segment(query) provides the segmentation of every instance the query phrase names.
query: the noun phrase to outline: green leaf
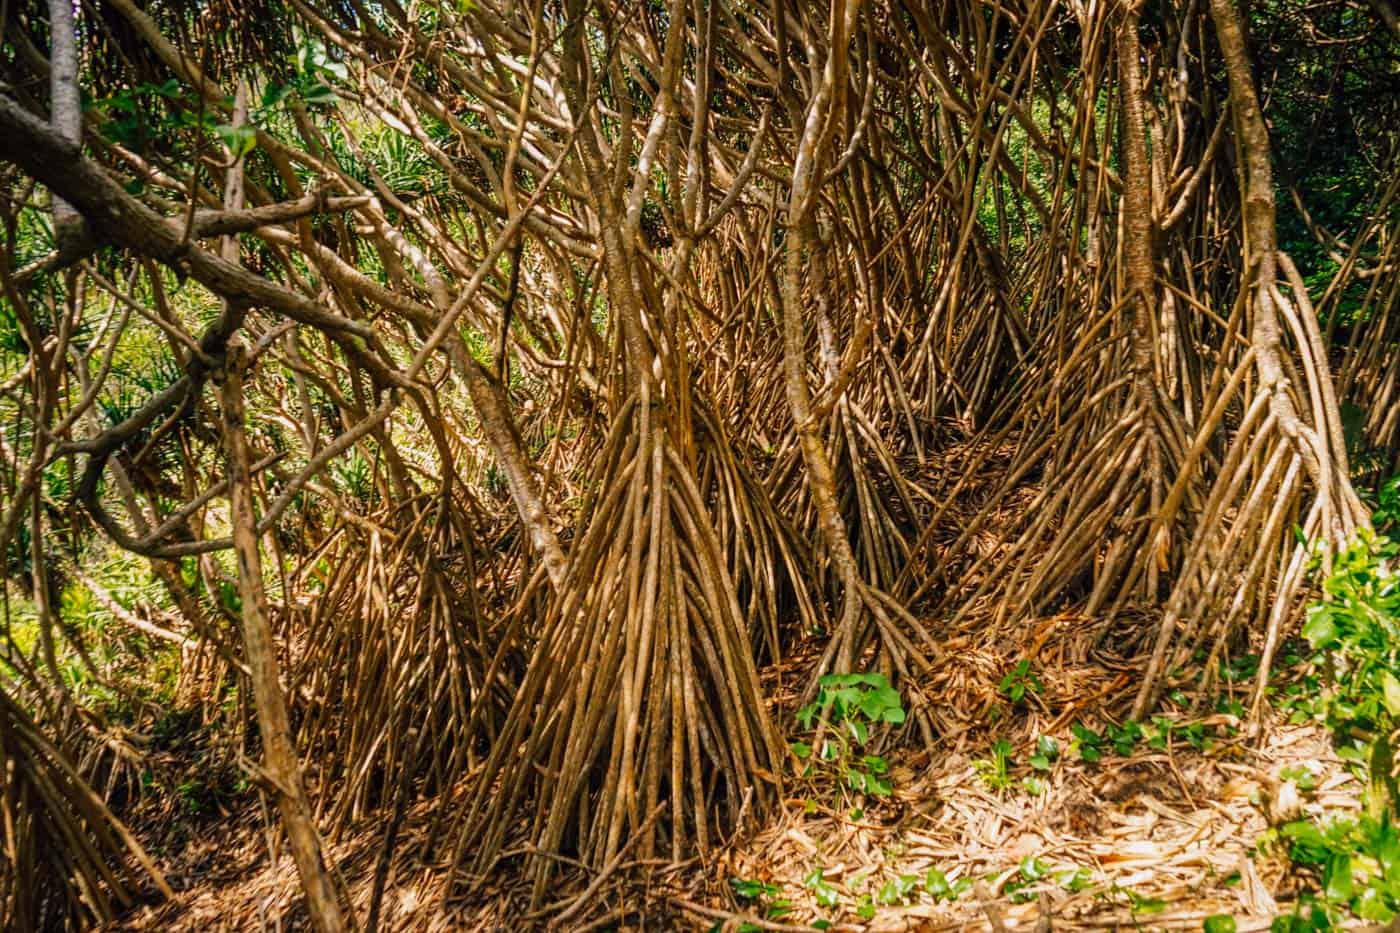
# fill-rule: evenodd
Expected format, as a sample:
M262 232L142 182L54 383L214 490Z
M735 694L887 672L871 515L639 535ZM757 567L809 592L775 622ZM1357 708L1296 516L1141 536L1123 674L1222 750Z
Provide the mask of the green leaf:
M1204 933L1236 933L1237 924L1233 916L1226 914L1215 914L1205 919L1203 926Z
M1333 856L1328 866L1325 879L1325 893L1327 898L1334 903L1345 904L1350 901L1353 891L1353 885L1351 859L1350 855L1338 854Z
M1086 889L1092 884L1093 876L1092 871L1086 867L1080 867L1071 872L1064 872L1059 875L1058 881L1061 886L1072 893L1076 893Z
M292 85L270 82L264 89L261 101L261 107L265 110L273 108L281 104L291 93L294 89Z
M1023 878L1028 881L1035 881L1041 879L1046 874L1047 868L1037 859L1028 855L1021 862L1019 868L1020 873Z
M791 743L790 748L794 755L800 759L805 760L811 756L812 752L812 748L810 744L798 741Z
M246 123L239 125L223 124L215 127L215 132L230 151L235 159L240 158L256 147L256 127Z
M1361 918L1374 923L1383 924L1390 922L1395 916L1394 911L1389 907L1380 891L1374 887L1367 887L1357 900L1356 913Z
M1135 914L1153 915L1162 912L1167 906L1165 900L1158 898L1144 897L1129 890L1129 896L1131 903L1131 911Z
M751 879L730 878L730 885L737 897L744 900L755 900L761 897L767 896L771 897L779 893L780 889L775 885Z
M318 82L306 90L302 95L303 100L309 104L332 104L337 100L334 92L329 86Z
M924 879L924 890L937 901L942 900L956 900L956 894L943 872L936 868L929 868Z
M1400 717L1400 681L1390 670L1382 673L1382 696L1385 707L1392 716Z
M1337 628L1330 614L1324 607L1316 606L1309 611L1307 620L1302 629L1302 634L1316 650L1329 646L1337 639Z
M852 719L847 721L847 725L855 740L862 745L868 741L869 734L867 725L859 720Z

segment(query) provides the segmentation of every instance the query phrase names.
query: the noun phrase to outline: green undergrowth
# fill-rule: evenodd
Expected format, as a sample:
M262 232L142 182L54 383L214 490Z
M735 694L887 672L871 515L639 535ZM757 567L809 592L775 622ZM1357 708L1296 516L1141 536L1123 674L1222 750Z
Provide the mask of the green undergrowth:
M907 719L901 697L884 674L877 673L825 674L819 681L819 692L814 701L796 712L796 719L807 740L793 742L790 749L803 764L801 775L807 779L835 786L844 802L855 804L863 797L887 798L893 791L887 760L870 749L877 730L889 725L900 725Z
M1279 933L1335 929L1355 919L1378 924L1391 923L1400 913L1400 795L1396 776L1395 749L1400 737L1400 577L1395 566L1400 544L1385 534L1364 531L1338 556L1322 582L1323 598L1311 605L1302 631L1312 651L1310 672L1286 703L1294 721L1314 720L1330 731L1336 752L1362 787L1358 808L1296 819L1270 829L1259 841L1260 850L1282 852L1304 889L1292 913L1275 921L1272 928ZM1395 524L1397 483L1393 480L1383 488L1376 526L1384 530ZM1313 776L1299 769L1282 775L1305 793L1312 790Z
M1271 924L1277 933L1335 929L1360 922L1385 924L1400 918L1400 799L1395 760L1400 733L1400 544L1395 540L1400 518L1400 479L1392 479L1377 490L1374 524L1322 569L1321 553L1316 559L1320 596L1308 609L1300 637L1286 642L1278 660L1289 673L1267 692L1274 706L1294 725L1316 722L1330 732L1337 755L1363 787L1357 807L1293 819L1267 830L1253 849L1256 855L1282 856L1299 892L1292 911ZM888 851L889 863L852 871L815 860L806 867L799 886L735 877L729 883L736 905L770 925L790 921L795 912L814 913L813 928L872 920L881 909L966 900L979 878L1015 903L1033 900L1049 888L1088 895L1143 922L1167 908L1166 902L1118 885L1086 866L1052 863L1033 857L984 876L968 875L951 866L899 873L897 851ZM996 795L1045 795L1066 769L1095 771L1136 755L1180 751L1225 755L1238 740L1248 686L1260 672L1257 654L1221 659L1212 681L1221 685L1217 696L1194 696L1189 683L1204 684L1204 669L1167 695L1162 711L1143 721L1075 721L1060 735L1034 735L1017 744L993 731L972 767L983 786ZM885 751L887 733L906 722L902 697L882 673L826 674L812 703L796 711L797 739L789 747L808 794L806 812L828 811L851 822L865 819L867 809L884 807L897 790L898 752ZM1005 713L1036 704L1045 687L1031 659L1019 659L1006 670L998 688ZM1318 790L1319 776L1302 764L1283 768L1277 777L1307 797ZM1231 933L1238 924L1229 914L1215 914L1203 920L1207 933ZM1240 883L1239 872L1221 879L1226 886Z

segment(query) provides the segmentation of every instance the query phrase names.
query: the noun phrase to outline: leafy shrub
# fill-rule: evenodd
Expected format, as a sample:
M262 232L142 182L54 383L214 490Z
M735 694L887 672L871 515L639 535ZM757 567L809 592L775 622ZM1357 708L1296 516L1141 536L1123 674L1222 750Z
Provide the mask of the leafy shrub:
M797 711L796 718L803 730L814 733L812 742L794 742L791 747L796 757L808 763L803 776L813 776L825 765L834 770L852 791L879 797L889 796L892 791L887 761L882 756L864 753L871 737L871 729L882 724L901 724L907 718L900 696L883 674L876 673L827 674L819 680L819 692L814 702Z
M1273 923L1278 933L1335 928L1347 912L1372 923L1390 923L1400 912L1400 794L1394 773L1394 747L1400 735L1400 580L1391 564L1400 548L1385 536L1363 531L1354 543L1340 553L1322 586L1327 599L1310 606L1302 633L1315 651L1314 662L1327 672L1326 687L1312 708L1333 733L1339 755L1365 783L1364 810L1359 814L1295 820L1268 832L1260 843L1280 846L1297 870L1317 879L1318 893L1301 899L1295 912ZM1314 781L1310 772L1284 774L1303 790Z

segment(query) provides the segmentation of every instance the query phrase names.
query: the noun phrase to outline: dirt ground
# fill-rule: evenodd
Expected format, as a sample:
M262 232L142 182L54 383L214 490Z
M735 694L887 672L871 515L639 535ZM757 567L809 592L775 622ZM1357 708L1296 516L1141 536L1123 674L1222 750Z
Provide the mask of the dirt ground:
M441 802L424 802L406 813L382 896L379 929L408 930L678 930L841 930L845 931L1199 929L1209 915L1231 914L1239 931L1263 930L1287 908L1292 893L1280 859L1255 844L1272 821L1355 806L1358 789L1317 727L1275 720L1256 733L1228 711L1181 712L1176 728L1153 744L1147 735L1123 755L1106 742L1099 762L1083 761L1071 727L1081 719L1103 732L1100 711L1126 708L1137 682L1137 669L1099 646L1109 641L1086 619L1066 615L1026 621L999 643L1037 645L1033 662L1041 687L1013 706L998 687L1009 662L969 631L950 638L915 696L905 696L912 717L926 716L938 739L924 748L911 727L904 743L883 748L893 792L885 799L853 797L831 779L789 779L781 812L701 858L678 865L624 859L597 872L569 864L536 908L519 870L530 849L522 841L477 886L446 890L452 842L444 839ZM201 834L167 862L176 900L134 912L121 929L189 931L301 929L306 921L290 857L269 860L264 815L254 806ZM384 836L383 820L367 823L328 848L364 923ZM791 724L796 697L783 685L802 683L806 659L794 658L765 672L776 720ZM1042 736L1052 738L1059 753L1046 769L1029 763ZM954 899L929 893L930 868L958 892ZM1215 707L1239 711L1227 680ZM1009 743L1008 765L998 769L992 743ZM1298 790L1300 768L1312 777L1307 792Z

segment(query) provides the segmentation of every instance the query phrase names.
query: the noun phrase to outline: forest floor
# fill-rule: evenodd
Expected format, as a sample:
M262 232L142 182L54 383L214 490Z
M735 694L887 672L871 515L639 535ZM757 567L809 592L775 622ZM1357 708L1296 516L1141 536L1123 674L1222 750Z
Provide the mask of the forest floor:
M764 824L685 865L625 861L604 877L568 869L544 899L557 929L921 931L963 929L1006 930L1201 929L1206 917L1228 913L1239 931L1265 930L1291 898L1284 862L1255 843L1270 825L1300 814L1355 808L1359 788L1333 754L1326 733L1313 725L1290 725L1279 711L1253 741L1238 717L1247 683L1235 690L1228 676L1212 712L1158 720L1138 736L1097 719L1100 745L1074 734L1079 718L1126 707L1138 682L1136 667L1096 648L1095 628L1082 618L1065 615L1029 621L1002 639L1007 645L1034 645L1039 689L1012 706L1000 684L1008 662L969 634L951 638L910 714L929 713L940 737L935 748L915 753L885 748L893 794L883 800L847 798L837 783L789 782L782 810ZM305 923L295 871L287 856L272 864L256 797L243 813L201 830L163 860L178 897L128 917L124 930L289 930ZM444 834L433 818L441 803L425 803L407 813L383 895L381 930L518 930L543 923L529 908L529 885L509 858L479 891L445 900ZM384 835L382 819L369 821L328 848L364 920ZM778 722L791 722L794 699L782 683L799 684L808 659L799 657L766 672Z
M539 907L531 907L523 837L476 890L448 893L452 804L432 799L409 809L396 842L380 908L380 929L511 931L553 924L556 930L847 931L1201 929L1207 917L1230 914L1238 931L1266 930L1294 897L1286 861L1258 840L1270 827L1302 815L1356 809L1361 787L1334 755L1328 733L1305 717L1291 715L1290 669L1275 671L1271 705L1253 730L1243 720L1255 673L1253 656L1222 659L1212 688L1189 682L1167 696L1163 715L1137 728L1119 718L1132 704L1158 618L1123 614L1111 625L1070 612L996 623L991 606L949 624L927 620L941 641L932 669L901 685L911 722L922 716L936 740L928 747L911 728L903 742L876 749L888 766L889 796L856 798L828 769L817 779L787 777L781 810L715 848L704 861L624 860L597 873L565 864ZM289 856L268 860L267 809L245 792L221 823L209 817L175 835L159 854L177 898L129 916L125 930L298 930L306 924L297 877ZM327 846L362 922L366 919L386 831L382 813ZM797 739L798 688L809 680L819 645L814 641L761 672L773 719ZM965 487L934 540L956 538L979 506L986 490ZM1024 658L1028 663L1022 696L1014 703L1003 679ZM989 461L985 473L993 483L1005 464ZM953 459L968 454L953 443L941 455ZM987 531L983 551L1005 545ZM960 475L925 464L926 476Z

